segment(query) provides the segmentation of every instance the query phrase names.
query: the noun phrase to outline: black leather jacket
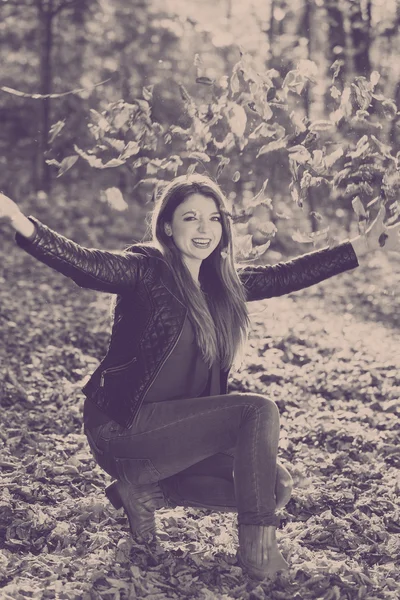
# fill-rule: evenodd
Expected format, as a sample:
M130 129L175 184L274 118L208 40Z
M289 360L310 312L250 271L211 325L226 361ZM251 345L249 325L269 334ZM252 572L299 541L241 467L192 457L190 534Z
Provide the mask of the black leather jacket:
M52 230L34 217L28 217L36 226L36 233L29 239L17 233L15 238L18 245L37 259L73 280L79 286L117 295L111 338L108 352L81 391L112 419L125 427L131 427L147 392L179 339L187 310L179 298L171 271L158 250L137 244L124 251L107 251L85 248ZM247 302L279 296L308 287L330 277L358 266L358 262L351 243L346 242L333 249L322 249L273 266L246 266L238 269L238 273L246 292ZM228 370L221 370L221 394L227 393Z

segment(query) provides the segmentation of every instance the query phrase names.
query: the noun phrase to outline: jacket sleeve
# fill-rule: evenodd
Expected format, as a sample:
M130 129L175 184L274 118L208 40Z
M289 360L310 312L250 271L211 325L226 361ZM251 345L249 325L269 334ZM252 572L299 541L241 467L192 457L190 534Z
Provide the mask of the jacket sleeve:
M15 236L16 244L38 260L73 280L78 286L108 293L121 293L133 288L146 271L148 266L148 258L141 254L128 251L108 251L83 247L46 226L34 217L30 216L28 218L35 224L35 233L29 238L23 236L17 232Z
M351 242L345 242L334 248L320 250L303 255L287 262L278 263L272 266L248 266L240 268L237 271L240 279L245 288L247 301L254 301L279 296L303 289L358 266L358 261Z

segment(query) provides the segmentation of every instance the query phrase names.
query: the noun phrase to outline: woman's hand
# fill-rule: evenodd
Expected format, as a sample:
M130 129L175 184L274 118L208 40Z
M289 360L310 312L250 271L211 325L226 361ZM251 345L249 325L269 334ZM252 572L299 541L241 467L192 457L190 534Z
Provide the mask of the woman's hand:
M21 211L15 202L5 195L0 192L0 222L7 222L20 234L27 238L33 239L35 232L35 226L32 221L27 218Z
M19 208L16 203L4 194L0 193L0 222L6 222L11 223L13 219L22 214Z
M369 227L365 235L368 249L371 250L381 249L385 251L391 251L400 252L400 223L390 226L386 226L383 222L385 215L385 207L382 205L375 220Z
M358 259L372 251L378 250L400 252L400 223L390 226L386 226L383 222L385 215L385 207L382 206L376 218L368 228L365 234L351 240L353 247Z

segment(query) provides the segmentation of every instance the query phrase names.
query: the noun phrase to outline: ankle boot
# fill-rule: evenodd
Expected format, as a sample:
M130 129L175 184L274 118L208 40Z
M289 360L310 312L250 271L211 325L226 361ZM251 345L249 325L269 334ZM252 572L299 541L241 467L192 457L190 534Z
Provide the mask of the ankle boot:
M136 485L126 484L120 481L116 481L107 487L105 491L107 497L116 509L123 508L128 519L131 531L133 535L147 538L156 535L155 516L155 510L165 507L166 504L162 490L157 483L142 485Z
M250 577L261 581L269 577L273 577L279 570L288 570L288 564L279 551L276 540L276 526L271 526L244 524L239 524L239 548L237 554L239 565L246 570Z

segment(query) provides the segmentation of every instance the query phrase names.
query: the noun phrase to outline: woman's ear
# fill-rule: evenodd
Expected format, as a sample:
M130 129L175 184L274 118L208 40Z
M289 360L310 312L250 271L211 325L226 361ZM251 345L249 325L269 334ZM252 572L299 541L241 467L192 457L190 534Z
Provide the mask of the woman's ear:
M164 223L164 230L167 236L172 236L172 229L170 224L168 223Z

